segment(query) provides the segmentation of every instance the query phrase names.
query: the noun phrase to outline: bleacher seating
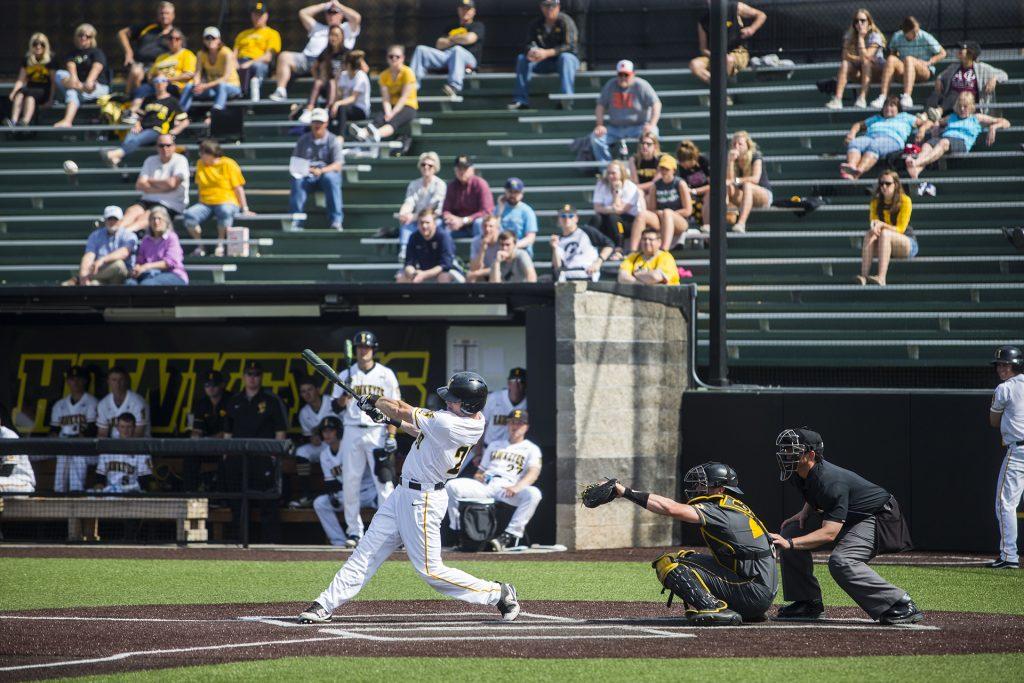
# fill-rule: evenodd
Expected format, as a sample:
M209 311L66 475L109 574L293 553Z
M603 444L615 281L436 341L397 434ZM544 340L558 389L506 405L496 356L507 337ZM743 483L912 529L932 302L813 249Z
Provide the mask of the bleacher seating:
M867 194L876 174L856 183L836 178L846 129L875 112L847 107L839 111L827 110L814 82L835 75L835 63L745 72L731 88L730 129L747 129L763 151L776 196L823 195L829 203L804 218L782 209L755 210L745 234L729 234L729 338L733 364L814 365L826 359L864 367L890 363L974 364L998 343L1020 342L1024 258L1010 247L998 228L1020 222L1024 123L1024 57L987 55L987 59L1010 73L1011 83L1000 86L997 106L1015 124L989 149L981 138L973 155L949 155L926 178L938 187L938 197L918 197L908 184L914 203L913 221L922 248L917 260L893 263L886 289L851 284L858 267L860 237L867 226ZM568 201L588 210L597 165L575 161L567 144L591 130L593 96L611 73L593 71L579 76L573 112L562 109L554 77L538 77L534 86L536 111L506 112L513 75L486 73L469 77L460 103L439 96L443 78L427 77L414 143L407 156L392 159L386 144L379 158L352 158L344 183L345 232L329 231L322 209L311 206L304 232L287 231L287 159L300 126L286 119L289 103L261 102L246 113L243 143L225 145L226 153L242 163L250 205L260 216L238 221L250 227L252 239L273 239L259 248L259 258L187 258L193 282L390 281L396 266L394 241L373 238L378 228L392 225L407 182L416 176L416 154L434 149L442 158L441 178L451 179L453 156L469 152L497 194L509 174L526 181L526 201L539 211L543 236L553 232L555 208ZM103 168L96 150L109 145L110 127L82 125L68 131L47 128L57 114L49 110L28 136L9 135L0 149L0 241L19 248L0 248L0 283L51 284L68 276L50 264L76 262L93 217L112 201L126 205L134 196L135 172L148 150L129 156L125 171ZM707 148L707 89L684 69L662 68L640 73L666 96L661 131L666 152L686 137ZM708 253L705 249L677 249L679 264L693 271L702 293L706 291ZM541 275L548 272L549 242L542 237L533 248ZM195 124L184 136L187 156L195 163L195 141L204 128ZM68 178L60 166L65 159L75 160L81 172ZM96 110L84 106L78 121L91 123ZM458 242L459 256L468 261L469 244ZM606 278L614 278L614 264L608 264ZM919 105L930 85L917 93Z

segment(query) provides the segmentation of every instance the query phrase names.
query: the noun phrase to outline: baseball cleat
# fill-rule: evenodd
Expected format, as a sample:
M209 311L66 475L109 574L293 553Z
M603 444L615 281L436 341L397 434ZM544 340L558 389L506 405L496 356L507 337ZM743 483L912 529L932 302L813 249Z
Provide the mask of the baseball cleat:
M909 596L904 596L904 598L897 602L878 618L880 623L886 625L912 624L924 620L924 615L916 606Z
M300 624L323 623L331 622L332 616L329 612L317 602L314 601L309 607L299 615L298 620Z
M491 549L495 552L501 552L509 548L518 546L520 538L508 533L504 532L489 542Z
M516 589L510 584L500 583L501 593L500 598L497 604L498 609L501 614L504 621L512 621L516 619L521 610L517 597Z
M686 610L686 617L690 625L703 627L708 626L731 626L742 625L743 621L742 617L736 612L730 609L726 608L719 610L712 611Z
M777 620L815 620L820 619L824 611L821 601L796 601L780 608L774 618Z
M361 538L361 536L351 535L346 538L345 544L345 548L356 548Z
M1001 559L998 559L983 566L992 569L1019 569L1020 567L1019 562L1013 562Z

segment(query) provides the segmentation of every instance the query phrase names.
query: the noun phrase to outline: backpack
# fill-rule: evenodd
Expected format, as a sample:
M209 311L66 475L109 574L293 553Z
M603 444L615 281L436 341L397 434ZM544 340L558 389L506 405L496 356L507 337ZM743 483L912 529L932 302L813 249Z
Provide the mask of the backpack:
M494 503L463 501L460 505L460 523L459 549L465 552L478 552L486 549L488 542L497 535L497 521Z
M1003 233L1010 243L1020 252L1024 253L1024 227L1016 226L1018 227L1003 227L1002 229Z

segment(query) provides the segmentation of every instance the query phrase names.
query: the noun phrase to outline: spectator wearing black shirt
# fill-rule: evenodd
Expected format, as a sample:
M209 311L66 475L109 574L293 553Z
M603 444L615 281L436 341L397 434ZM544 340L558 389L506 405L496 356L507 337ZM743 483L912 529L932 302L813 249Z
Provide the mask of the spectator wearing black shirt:
M53 99L55 84L53 76L53 58L48 38L45 34L37 32L30 37L29 46L21 65L18 76L8 97L11 102L11 113L6 122L8 126L29 125L39 108L49 105Z
M71 127L82 100L93 101L109 93L109 71L106 55L97 45L95 27L90 24L81 24L75 29L74 38L76 47L68 53L64 60L64 68L57 71L55 75L58 95L65 103L64 116L54 124L54 128L66 128Z
M514 102L507 107L512 110L526 109L529 105L529 84L534 73L558 73L560 77L560 92L573 96L575 76L581 62L577 54L579 36L577 28L571 17L561 13L560 0L542 0L540 7L542 17L535 20L530 26L524 51L517 57ZM565 100L566 106L571 108L571 100Z
M747 42L761 27L767 19L765 13L744 3L730 0L727 7L727 73L730 77L747 68L750 58ZM705 83L710 83L710 45L708 29L710 21L710 12L706 11L702 16L698 25L698 41L701 54L690 61L691 73Z
M152 85L155 90L154 94L144 99L139 114L139 118L118 148L101 151L101 158L111 166L116 166L128 155L140 147L153 145L160 135L167 134L177 137L190 123L188 115L182 111L179 99L168 92L169 80L166 76L158 75L152 81Z
M693 218L695 223L701 225L702 232L710 232L710 226L706 224L703 214L703 203L710 190L710 165L706 157L701 154L697 145L690 140L682 140L676 150L676 157L679 168L679 175L686 183L690 190L693 201Z
M164 1L157 4L156 18L153 22L122 28L117 35L124 54L124 67L128 69L125 92L132 93L144 81L146 73L160 55L166 52L170 44L168 39L174 29L175 9L173 3Z
M312 64L311 71L314 81L305 108L298 118L299 122L308 124L313 110L316 106L319 99L323 98L326 103L331 103L336 86L336 79L340 75L348 49L344 45L344 33L341 26L331 26L328 32L328 44Z
M424 45L417 45L409 65L420 83L428 70L446 70L448 79L442 90L446 96L455 97L462 91L464 78L467 71L475 70L480 63L485 33L485 27L483 22L476 20L476 9L474 0L457 0L458 24L436 40L435 47Z
M426 209L418 214L418 232L411 236L407 248L404 268L396 274L396 281L400 283L419 283L433 281L440 283L464 282L465 278L455 265L455 251L454 242L448 230L437 227L436 219L431 209Z

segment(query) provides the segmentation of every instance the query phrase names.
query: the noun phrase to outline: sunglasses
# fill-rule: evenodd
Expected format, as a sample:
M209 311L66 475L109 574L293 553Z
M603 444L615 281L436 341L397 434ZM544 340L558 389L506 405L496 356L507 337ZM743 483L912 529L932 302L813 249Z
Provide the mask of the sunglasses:
M92 34L82 33L75 36L80 39L82 38L91 39L95 38L95 34Z
M878 185L883 186L892 186L895 184L894 181L879 181Z
M404 56L400 54L388 54L387 59L391 60L400 59Z
M621 79L625 79L630 77L632 75L628 73L617 73L617 78Z
M558 218L565 219L569 219L573 218L577 215L573 213L560 213Z
M174 147L174 143L158 143L157 146L159 148L169 148Z
M646 140L641 142L641 146L654 146L654 142L652 141Z
M217 37L213 36L204 36L203 38L204 42L207 41L212 41L217 39Z
M868 19L866 18L857 18L856 20L855 18L855 23L868 23Z
M423 162L419 164L420 169L421 168L434 168L434 164L427 162Z
M41 41L33 41L31 45L32 45L32 47L40 46L41 47L45 47L46 43L45 43Z

